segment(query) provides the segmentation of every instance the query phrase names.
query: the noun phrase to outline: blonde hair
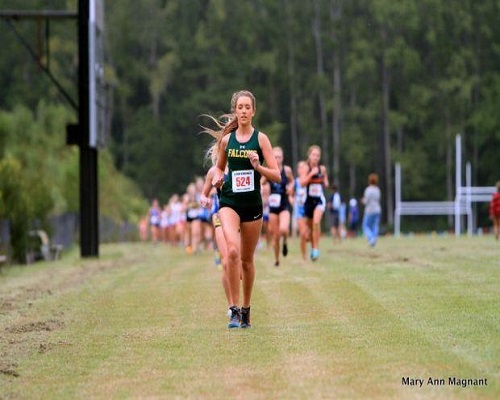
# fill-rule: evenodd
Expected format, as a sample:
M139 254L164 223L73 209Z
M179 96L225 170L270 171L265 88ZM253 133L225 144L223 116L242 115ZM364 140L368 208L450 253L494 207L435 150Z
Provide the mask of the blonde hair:
M203 133L207 133L214 138L212 145L208 148L205 154L205 158L211 161L213 166L217 163L217 159L220 145L222 138L227 134L238 128L238 122L236 116L233 114L224 114L216 118L210 115L205 114L202 116L208 117L215 126L215 128L211 128L202 126L203 130L202 131Z
M311 145L308 149L307 155L309 156L313 150L317 149L321 154L321 150L320 146L316 145Z
M256 110L256 100L254 95L248 90L241 90L232 94L231 101L231 113L222 115L217 118L207 114L202 115L209 118L215 126L214 129L202 126L203 130L202 132L207 133L215 139L212 145L207 150L205 155L206 159L210 159L213 165L217 164L217 159L220 143L223 137L238 128L238 121L236 116L234 113L238 99L242 97L250 97L254 111Z

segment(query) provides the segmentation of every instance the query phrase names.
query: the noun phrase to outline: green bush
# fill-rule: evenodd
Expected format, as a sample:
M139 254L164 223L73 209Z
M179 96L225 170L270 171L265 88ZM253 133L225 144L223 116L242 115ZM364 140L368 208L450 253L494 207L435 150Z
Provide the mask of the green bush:
M11 112L0 111L0 201L0 220L9 220L11 224L11 245L14 262L23 262L28 244L28 233L36 220L37 227L50 232L47 222L48 215L79 211L79 152L76 146L68 147L65 142L66 124L73 121L73 112L64 106L51 104L41 101L34 113L24 106L17 106ZM147 202L138 189L136 184L115 169L110 153L107 149L100 149L99 154L99 188L100 214L109 217L119 225L125 222L136 223L147 208Z
M1 200L0 219L9 219L11 228L11 236L12 258L16 261L22 261L26 252L29 224L30 219L33 217L33 208L29 200L30 194L23 176L23 170L20 162L14 158L8 157L0 161L0 188Z

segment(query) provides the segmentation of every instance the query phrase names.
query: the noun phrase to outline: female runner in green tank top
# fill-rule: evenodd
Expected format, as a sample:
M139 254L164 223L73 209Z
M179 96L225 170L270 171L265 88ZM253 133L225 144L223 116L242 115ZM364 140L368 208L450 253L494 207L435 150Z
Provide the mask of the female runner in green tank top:
M279 182L281 178L269 138L263 132L259 132L251 123L256 111L255 97L248 91L240 91L233 94L231 102L231 115L220 117L229 119L226 123L215 121L220 131L204 129L217 139L211 151L217 151L217 162L212 181L213 185L221 189L219 208L219 215L227 245L227 274L231 307L228 328L250 328L250 305L255 275L254 254L262 228L262 200L260 190L260 179L262 175L270 181ZM243 300L240 307L240 270L242 284ZM228 172L225 178L224 172L227 165Z

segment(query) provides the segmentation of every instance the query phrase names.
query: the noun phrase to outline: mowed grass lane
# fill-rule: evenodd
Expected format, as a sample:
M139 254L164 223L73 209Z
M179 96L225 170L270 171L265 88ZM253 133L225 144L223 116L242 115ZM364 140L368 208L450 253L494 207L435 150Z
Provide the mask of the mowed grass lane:
M61 262L7 270L0 277L0 295L11 306L0 309L0 347L4 360L0 364L0 398L168 398L239 399L421 398L494 399L500 396L500 317L500 244L490 237L459 238L445 237L383 238L375 249L369 249L363 239L351 240L335 245L325 236L319 262L303 264L299 259L298 243L292 240L290 255L275 269L271 250L261 249L256 256L257 275L252 307L252 329L228 331L225 300L220 282L220 271L215 268L211 252L188 256L182 250L148 243L102 245L100 259L80 260L77 254L67 255ZM487 379L487 386L449 385L449 377L460 379ZM423 386L406 384L417 382L423 378ZM30 300L21 302L23 292Z

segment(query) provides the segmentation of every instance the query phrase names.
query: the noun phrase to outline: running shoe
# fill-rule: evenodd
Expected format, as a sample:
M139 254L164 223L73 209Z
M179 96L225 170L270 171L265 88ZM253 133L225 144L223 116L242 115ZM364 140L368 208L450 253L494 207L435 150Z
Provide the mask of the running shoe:
M243 307L241 309L241 323L240 327L244 329L251 328L250 317L250 307L247 308Z
M275 267L279 267L279 261L275 261L274 265Z
M317 249L311 249L310 256L310 257L312 261L316 261L319 257L319 250Z
M228 324L228 328L230 329L234 328L238 328L240 327L241 317L241 313L240 309L236 306L231 306L229 310L230 310L230 319Z
M288 253L288 249L287 242L285 242L283 243L282 252L283 256L286 257Z
M217 267L221 265L221 258L220 253L216 250L215 249L214 256L214 263L216 267L217 265Z

